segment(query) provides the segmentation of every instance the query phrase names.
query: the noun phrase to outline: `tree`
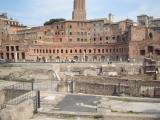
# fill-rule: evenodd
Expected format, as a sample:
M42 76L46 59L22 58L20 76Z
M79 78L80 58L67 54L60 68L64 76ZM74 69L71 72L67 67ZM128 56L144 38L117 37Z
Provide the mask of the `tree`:
M67 20L63 18L58 18L56 19L50 19L50 20L45 22L44 25L50 25L56 22L62 22Z

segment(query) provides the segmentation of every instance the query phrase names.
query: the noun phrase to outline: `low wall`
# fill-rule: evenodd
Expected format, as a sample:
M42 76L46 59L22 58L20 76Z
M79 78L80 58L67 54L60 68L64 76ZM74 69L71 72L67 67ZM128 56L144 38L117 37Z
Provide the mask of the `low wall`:
M49 118L55 118L57 117L58 119L62 118L62 119L66 118L64 119L80 120L160 120L160 116L158 115L148 115L144 114L146 115L141 114L137 115L135 114L131 114L115 113L109 113L102 115L104 114L92 113L77 113L73 112L75 113L71 112L58 112L56 111L52 113L39 113L45 115L46 117L49 116Z
M2 89L2 91L0 91L0 106L4 104L5 102L5 93Z
M30 91L26 90L22 90L10 89L6 89L4 90L5 92L5 98L6 102L10 100L20 96Z
M28 101L24 101L24 102L17 105L10 105L6 107L6 108L1 111L0 112L0 120L25 120L31 118L33 115L33 100L26 100Z
M98 95L112 95L117 96L122 95L126 96L143 97L155 97L159 98L160 96L160 81L137 81L127 80L109 79L104 79L92 81L93 80L86 80L82 78L82 80L66 81L62 81L59 83L58 84L58 92L62 92L77 93L91 94Z
M106 114L102 120L107 120L105 119L110 120L160 120L160 116L156 115L158 116L154 115L138 115L134 114L136 115L128 114L108 114L107 116Z
M74 92L77 93L83 93L90 94L105 95L113 95L115 88L115 86L113 85L109 85L94 83L88 83L80 82L76 82L76 83L75 87L76 85L75 90Z

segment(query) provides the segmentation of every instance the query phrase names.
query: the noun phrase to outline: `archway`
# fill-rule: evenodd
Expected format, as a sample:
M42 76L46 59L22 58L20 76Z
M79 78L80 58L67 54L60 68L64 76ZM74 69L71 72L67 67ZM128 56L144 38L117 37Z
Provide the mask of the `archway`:
M150 31L149 36L150 37L148 38L153 39L153 35Z
M97 56L93 56L93 62L96 62L97 60Z
M119 61L119 56L116 56L116 61Z
M74 60L77 61L78 61L78 56L74 56Z
M89 61L88 60L88 56L85 56L85 62Z
M105 60L105 56L101 56L101 61L104 62Z
M56 58L56 62L60 62L60 57L58 55Z

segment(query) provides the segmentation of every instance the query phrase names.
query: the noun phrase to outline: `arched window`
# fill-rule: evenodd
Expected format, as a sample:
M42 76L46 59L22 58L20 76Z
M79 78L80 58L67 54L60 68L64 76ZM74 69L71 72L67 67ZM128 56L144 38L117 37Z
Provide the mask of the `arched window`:
M79 53L82 53L82 50L80 48Z
M78 56L74 56L74 60L77 61L78 61Z
M152 39L153 39L153 34L151 33L149 33L149 38Z

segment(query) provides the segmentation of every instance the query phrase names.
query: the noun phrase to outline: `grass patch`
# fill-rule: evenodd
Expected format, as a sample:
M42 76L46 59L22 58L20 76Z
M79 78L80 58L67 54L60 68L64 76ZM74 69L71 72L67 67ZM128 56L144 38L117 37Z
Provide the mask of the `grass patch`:
M103 116L101 115L95 115L94 118L95 119L103 118Z
M11 64L0 64L0 67L15 67Z
M133 114L138 114L138 113L131 110L126 113Z
M119 111L113 110L110 111L113 112L117 112Z

